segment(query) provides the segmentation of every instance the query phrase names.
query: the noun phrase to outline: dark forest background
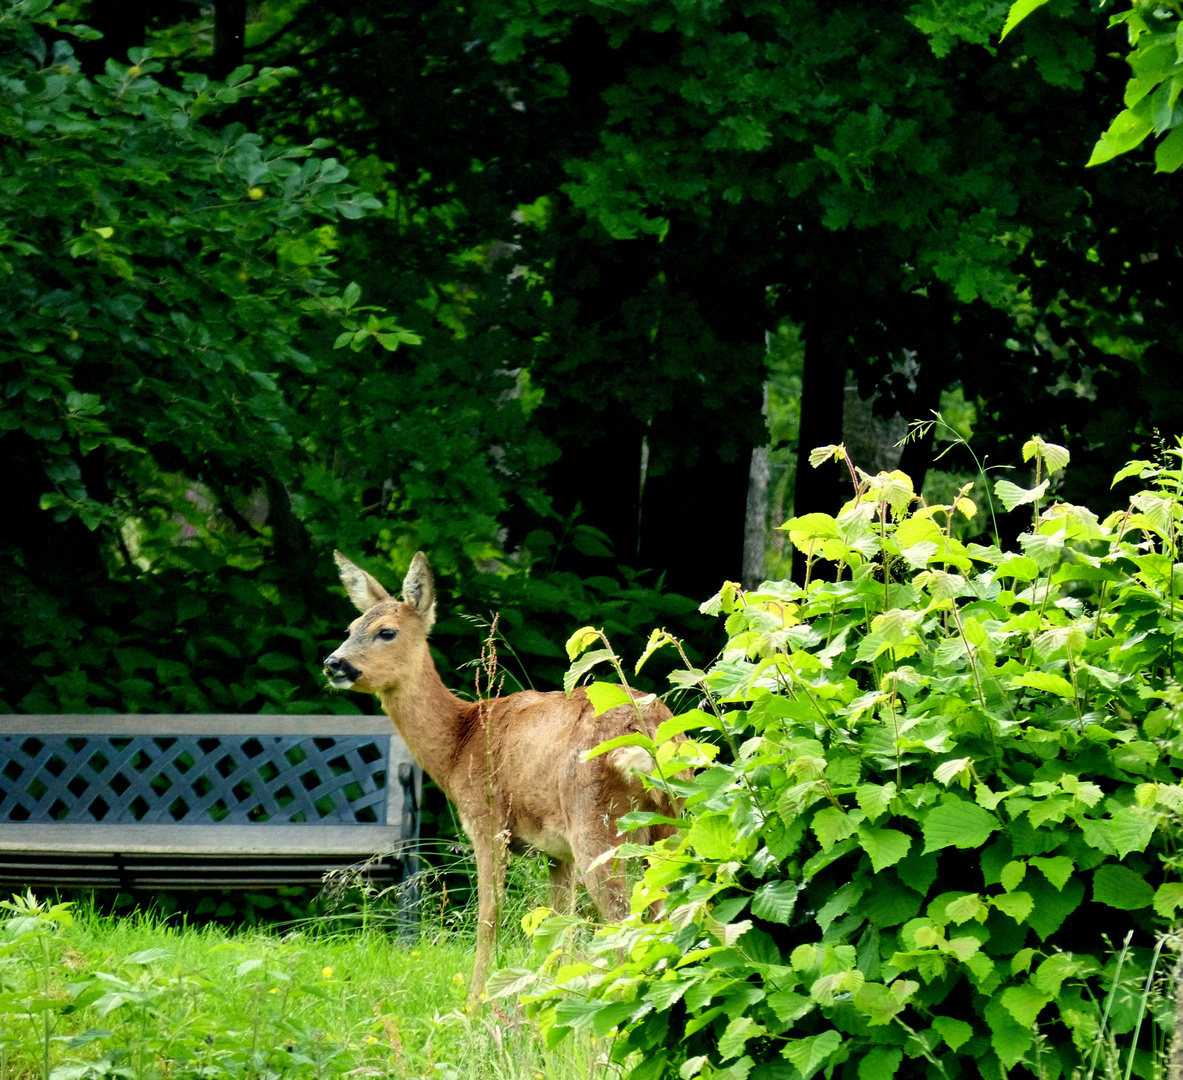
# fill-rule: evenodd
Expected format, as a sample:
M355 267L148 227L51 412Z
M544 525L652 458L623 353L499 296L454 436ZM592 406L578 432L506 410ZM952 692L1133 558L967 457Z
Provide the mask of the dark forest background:
M724 579L752 581L793 571L775 528L792 513L836 510L849 490L837 465L798 468L813 447L846 441L865 469L902 468L938 502L975 479L974 499L989 500L976 463L1013 463L1030 434L1068 446L1074 461L1059 497L1108 510L1110 477L1130 456L1150 457L1183 428L1182 311L1173 290L1183 226L1178 183L1153 176L1149 150L1085 169L1128 75L1119 34L1089 5L1053 0L997 46L1005 6L943 0L873 4L779 0L612 5L574 0L219 2L4 3L0 24L0 447L8 485L1 525L0 709L27 712L318 712L372 707L322 690L318 666L351 617L329 559L336 546L395 586L415 550L428 551L441 585L440 660L463 691L487 621L499 611L506 685L558 686L570 629L602 624L627 656L656 624L685 635L698 658L718 647L696 610ZM937 409L947 422L894 444Z

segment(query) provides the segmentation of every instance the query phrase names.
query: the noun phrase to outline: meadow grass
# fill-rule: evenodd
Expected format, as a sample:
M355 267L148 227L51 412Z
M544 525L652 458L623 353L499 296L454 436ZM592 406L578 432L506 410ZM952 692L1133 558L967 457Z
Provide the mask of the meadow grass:
M512 998L490 1001L472 1014L465 1007L473 957L472 920L450 912L444 924L428 919L416 940L398 936L382 902L371 905L363 927L336 930L334 921L309 920L282 930L236 930L214 925L196 926L144 912L115 917L83 904L64 909L22 897L0 911L0 1080L160 1080L183 1077L205 1080L318 1080L373 1076L554 1080L597 1075L609 1044L599 1041L565 1042L554 1051ZM537 898L537 871L526 867L511 890L498 961L505 967L526 964L527 944L515 922ZM429 915L439 896L429 896L423 908Z

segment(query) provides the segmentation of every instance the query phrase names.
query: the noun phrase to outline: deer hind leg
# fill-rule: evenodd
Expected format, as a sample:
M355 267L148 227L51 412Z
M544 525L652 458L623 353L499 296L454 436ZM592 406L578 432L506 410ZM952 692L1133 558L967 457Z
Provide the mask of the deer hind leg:
M573 863L553 857L548 857L549 887L549 906L552 911L561 914L572 914L575 909L575 867Z
M603 844L581 850L575 849L576 863L580 870L580 875L595 905L605 922L617 922L629 916L629 908L626 879L620 867L620 860L609 858L593 866L600 854L615 846L610 837L605 835ZM624 964L627 959L624 949L616 949L617 964Z
M596 863L599 857L620 842L614 831L606 829L603 835L595 839L601 842L584 843L574 847L575 861L582 879L597 909L605 921L618 921L629 915L629 908L626 881L618 860L612 858Z

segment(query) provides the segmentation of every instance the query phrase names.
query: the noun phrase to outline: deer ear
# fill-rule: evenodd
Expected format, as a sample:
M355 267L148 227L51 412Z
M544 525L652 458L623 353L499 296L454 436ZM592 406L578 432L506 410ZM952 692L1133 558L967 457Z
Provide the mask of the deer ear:
M365 612L378 603L391 599L390 594L376 579L355 564L338 551L334 551L334 559L337 564L341 580L350 599L360 611Z
M435 614L435 591L433 578L425 555L421 552L416 552L403 583L403 602L413 608L423 621L428 630L434 622Z

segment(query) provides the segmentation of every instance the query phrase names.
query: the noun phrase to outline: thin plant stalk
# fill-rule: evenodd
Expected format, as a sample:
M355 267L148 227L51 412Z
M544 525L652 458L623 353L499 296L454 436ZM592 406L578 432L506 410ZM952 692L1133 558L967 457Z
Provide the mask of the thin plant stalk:
M1124 1076L1124 1080L1130 1080L1132 1073L1139 1036L1157 967L1164 945L1169 941L1174 939L1174 935L1162 935L1156 944L1140 1001L1138 1013L1131 1040Z
M1133 934L1132 930L1127 933L1123 943L1122 948L1118 955L1113 981L1102 1014L1095 1043L1092 1058L1084 1080L1093 1080L1101 1047L1105 1034L1112 1005L1120 979L1120 973L1127 955Z

